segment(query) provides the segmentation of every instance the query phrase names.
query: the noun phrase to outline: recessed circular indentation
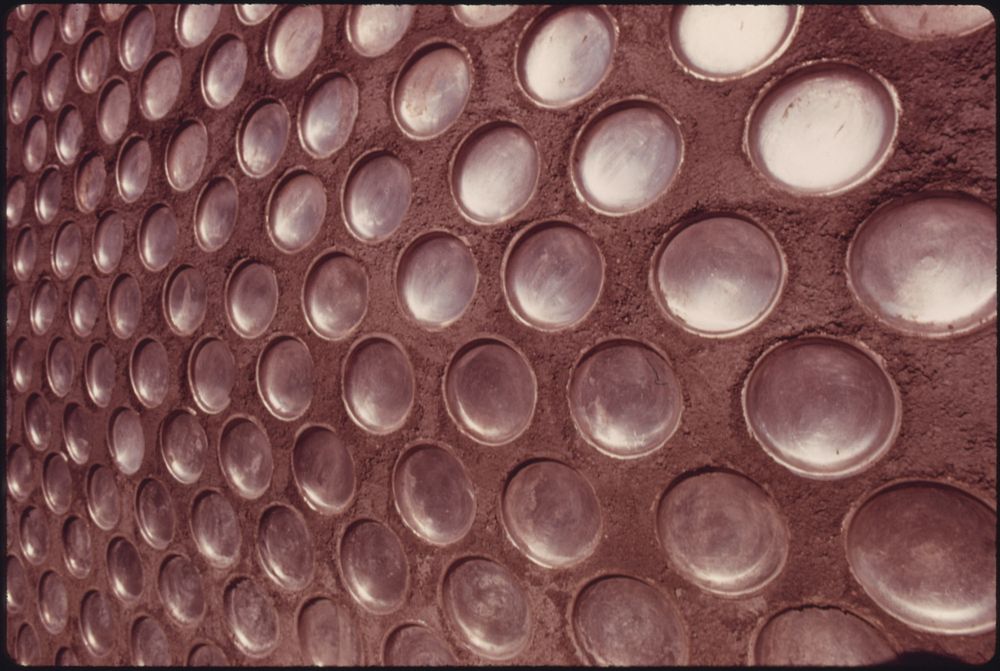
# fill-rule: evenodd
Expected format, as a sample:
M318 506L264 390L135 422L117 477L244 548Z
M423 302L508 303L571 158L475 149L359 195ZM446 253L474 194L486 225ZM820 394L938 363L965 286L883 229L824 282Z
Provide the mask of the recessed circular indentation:
M94 211L103 198L106 190L107 168L103 157L98 152L93 152L82 159L76 171L75 180L75 196L78 209L84 213L89 213Z
M272 447L268 436L258 424L245 417L236 417L228 421L221 431L218 448L220 465L228 483L243 498L254 500L263 495L270 485L273 469Z
M253 104L244 115L237 137L237 153L240 165L245 174L253 178L260 178L270 173L276 166L286 148L291 122L285 106L275 99L266 98Z
M287 254L299 252L312 243L321 230L326 215L327 205L326 189L320 179L308 171L297 169L287 173L276 183L268 198L267 231L271 241L279 250Z
M761 70L781 56L792 42L802 10L799 6L692 6L675 7L671 21L671 45L675 55L686 70L698 77L719 81L742 77Z
M63 6L60 25L60 31L64 42L71 45L76 43L83 35L88 18L90 13L91 5L84 3L78 3L76 4L68 4Z
M56 666L65 667L73 667L82 666L77 655L72 648L63 646L56 652L55 661Z
M154 121L164 118L174 106L179 94L182 80L182 68L180 60L176 55L170 52L160 52L151 59L143 72L139 85L138 101L140 110L147 119Z
M140 225L137 237L137 241L140 259L148 271L158 272L164 269L172 259L177 245L178 231L177 222L173 212L169 206L164 204L157 204L148 209Z
M451 168L451 189L462 214L475 223L485 225L506 222L525 207L534 194L539 174L539 157L533 138L522 128L512 123L501 122L488 125L475 131L463 141L456 153Z
M476 29L494 26L503 22L517 11L519 5L453 5L452 11L456 19L467 27Z
M968 332L995 318L997 307L997 245L996 214L989 206L960 194L936 194L890 202L870 216L857 231L848 251L847 274L849 285L862 306L878 320L905 334L927 337L943 337Z
M243 338L256 338L264 334L278 310L278 278L270 267L249 259L236 267L226 282L226 315L233 330ZM310 283L307 277L306 284Z
M146 478L139 486L136 493L135 508L135 514L140 532L144 540L152 547L159 550L165 549L173 538L176 524L176 518L173 505L173 500L165 486L158 480L151 478Z
M303 73L314 61L322 44L323 30L323 14L319 6L308 5L285 8L274 19L269 28L265 54L268 65L272 75L280 80L292 79Z
M184 48L193 48L203 43L210 36L216 25L222 10L222 5L203 5L194 4L178 6L175 22L175 30L178 41Z
M476 292L479 281L479 273L476 267L476 260L464 242L449 233L433 232L422 236L413 241L400 258L396 270L396 297L403 311L423 327L434 330L444 328L458 320L464 313Z
M16 75L11 86L8 108L9 117L14 124L18 124L24 121L31 108L33 95L31 76L26 72L22 71Z
M749 221L731 216L714 216L683 227L669 235L654 259L651 280L654 294L665 313L683 329L707 337L729 337L742 334L760 324L777 304L786 276L785 264L777 245L770 235Z
M244 83L248 62L248 53L246 45L241 38L233 34L225 34L216 39L209 48L202 66L201 77L202 94L207 105L214 109L224 108L233 101Z
M108 446L114 465L124 474L128 476L135 474L141 466L145 451L145 440L140 417L138 413L130 408L123 407L116 410L111 417L108 434Z
M15 331L19 321L19 315L22 303L18 286L10 285L7 291L6 300L6 330L8 337Z
M31 454L27 448L19 445L14 445L7 454L6 469L6 479L8 492L18 501L25 501L34 488L37 480Z
M111 591L119 598L127 603L132 603L138 600L142 593L143 582L142 565L142 560L136 547L126 538L119 536L108 543L108 582L111 586Z
M62 541L65 565L72 576L79 579L85 577L90 572L92 565L92 543L89 529L85 520L76 516L70 516L62 527Z
M443 592L445 611L464 643L481 656L491 660L506 660L515 656L526 648L531 635L532 616L527 596L521 584L508 569L490 560L478 558L457 561L447 572L444 579Z
M307 505L321 514L330 515L342 512L352 499L356 487L355 468L350 452L340 438L330 429L320 426L309 426L300 432L295 441L292 456L292 472L296 485Z
M187 410L177 410L165 417L160 426L159 433L160 448L164 462L169 472L179 483L187 485L195 483L200 478L205 466L205 460L208 449L208 440L205 431L194 412Z
M97 103L97 129L106 144L113 144L118 141L128 128L129 116L129 111L132 101L132 95L128 89L128 85L119 77L114 77L105 84ZM122 177L119 173L119 184ZM146 150L147 156L149 152L148 146ZM121 158L118 165L121 166ZM148 166L145 172L149 172ZM149 162L147 157L147 166Z
M564 568L578 563L591 554L599 543L602 524L600 504L592 486L578 471L562 463L549 460L541 460L529 463L519 468L506 484L501 501L502 518L506 532L515 545L534 562L546 568Z
M199 195L195 209L194 222L195 239L201 249L207 252L219 251L229 240L235 228L239 202L238 192L232 179L225 177L215 177L206 183Z
M256 374L258 391L265 406L274 416L285 421L291 421L304 415L310 405L313 393L313 361L308 348L299 338L280 336L271 340L262 352L258 360Z
M418 444L402 454L394 469L392 482L394 503L405 524L421 538L433 544L442 545L453 543L464 537L472 527L477 507L474 487L461 461L448 450L432 444Z
M553 108L565 108L582 101L595 91L610 71L617 38L613 21L604 9L599 7L575 7L546 12L533 22L519 45L516 60L516 73L519 82L531 100L542 107Z
M89 651L97 657L104 657L110 653L117 639L116 622L117 618L112 603L101 591L90 591L84 597L81 603L79 620L82 637Z
M24 211L27 195L27 189L24 179L19 178L15 178L8 184L5 206L6 224L8 229L15 227L19 224Z
M197 645L192 649L188 658L188 666L195 667L222 666L229 666L230 662L222 650L214 644L210 643L206 643Z
M59 229L54 238L52 246L51 263L53 272L60 280L66 280L74 274L82 254L83 238L80 227L68 220Z
M604 260L597 246L587 234L573 225L556 222L535 226L518 235L511 244L503 265L504 293L513 314L521 322L544 331L553 331L571 327L585 318L597 303L604 283Z
M10 91L10 95L8 105L8 111L10 119L14 124L18 124L24 121L31 108L33 95L32 82L30 75L26 72L21 71L14 78Z
M115 279L108 294L108 319L111 330L118 338L125 339L131 338L141 321L142 298L140 286L135 277L129 274L122 274Z
M208 414L218 414L228 407L236 380L236 364L234 356L223 340L207 335L195 345L189 358L188 378L193 398L200 409Z
M755 483L740 474L722 471L712 471L683 478L669 488L658 505L656 519L658 538L673 566L682 576L699 587L715 594L737 596L758 590L776 577L782 569L789 550L789 533L774 500Z
M31 594L31 588L29 584L29 580L23 565L16 555L8 555L6 559L6 608L9 613L21 613L26 606Z
M63 181L58 169L53 166L45 169L40 177L36 188L35 205L36 214L40 222L44 224L51 223L59 210L62 193Z
M196 331L203 321L207 310L208 293L204 277L200 271L191 266L183 265L173 272L164 286L163 303L164 313L169 326L179 335L190 336Z
M48 447L52 432L52 424L50 416L50 408L48 403L42 395L33 392L26 400L23 412L24 430L30 444L36 451L43 451Z
M55 338L49 346L49 351L45 361L46 376L48 377L49 387L55 395L61 398L70 392L76 375L76 362L73 353L73 348L65 338Z
M49 12L42 10L37 13L31 27L29 53L33 65L40 65L48 54L55 37L56 27L56 21Z
M72 105L66 105L60 112L57 118L55 129L55 151L60 161L66 165L72 164L77 158L82 147L84 131L82 117L78 109Z
M416 8L412 5L357 5L351 7L346 26L346 34L351 44L360 55L371 58L383 55L392 49L402 38L410 26Z
M401 129L416 140L427 140L444 133L458 118L465 108L472 86L471 68L466 55L457 47L444 43L438 43L422 48L409 58L398 77L393 89L392 101L394 116Z
M570 413L582 437L601 452L616 458L635 458L644 456L662 447L672 436L680 424L683 407L683 399L680 384L665 356L643 343L627 340L610 340L596 346L587 352L577 364L572 374L568 390Z
M676 121L657 104L643 99L634 99L617 103L601 111L581 129L573 149L571 176L578 196L593 209L601 213L616 216L632 213L647 207L660 198L672 183L680 167L684 151L683 139Z
M88 276L83 276L74 284L69 303L69 311L70 323L75 334L83 338L92 334L101 311L102 303L96 281Z
M16 662L21 665L27 666L36 664L40 656L40 645L37 634L32 626L27 623L25 623L19 628L14 646L14 650Z
M31 341L23 337L18 339L14 345L10 359L11 379L14 389L20 393L26 392L32 384L35 366L35 356Z
M203 579L196 565L184 556L172 555L165 560L160 569L158 577L158 588L161 601L167 613L179 623L186 626L198 623L203 617L206 611L206 598Z
M917 630L949 635L985 633L994 629L996 621L996 513L979 499L953 486L929 482L907 482L884 488L867 499L845 522L847 557L852 573L868 595L887 613Z
M119 524L121 507L118 489L113 472L108 468L102 465L95 465L90 471L87 482L87 508L93 522L102 530L109 531Z
M20 393L24 393L30 388L34 374L35 362L34 350L29 339L23 337L18 339L14 345L10 358L11 378L14 389Z
M151 338L146 338L137 343L133 350L130 359L129 372L132 389L139 400L144 406L151 408L158 407L164 400L169 390L169 359L165 348L158 340Z
M307 587L312 580L314 571L313 541L304 517L295 509L287 505L277 504L268 508L261 516L257 532L257 554L261 564L267 574L278 586L291 591L299 591Z
M252 4L238 4L234 6L234 10L239 20L246 25L250 26L262 23L274 10L278 6L275 4L265 4L256 3Z
M676 606L658 591L643 581L623 576L611 576L596 580L585 587L578 595L573 606L572 621L576 641L594 664L605 666L670 666L687 664L689 651L684 622Z
M20 518L19 525L20 548L22 555L30 564L39 565L46 559L49 546L48 521L44 512L40 509L32 506L25 509Z
M994 19L990 11L985 6L971 5L868 5L862 7L862 12L871 23L883 29L911 40L934 40L967 35L993 23Z
M50 59L46 67L41 91L43 104L48 111L54 112L62 105L71 77L71 66L68 59L60 53L55 53Z
M386 666L408 667L456 666L458 663L453 653L440 634L429 628L418 624L406 624L393 631L386 640L383 653L383 661Z
M744 386L742 397L743 411L751 434L774 460L800 476L821 479L841 478L864 471L887 452L897 436L901 420L901 401L894 383L874 356L848 343L826 338L807 337L787 342L771 349L758 360Z
M744 143L752 163L775 185L792 192L807 195L830 195L846 191L871 178L887 160L895 141L899 112L896 94L887 82L855 66L840 64L821 63L800 69L766 90L749 114Z
M41 169L46 155L48 142L48 134L46 125L41 116L35 116L26 124L22 146L24 168L30 172L35 172Z
M90 415L83 407L76 403L68 403L63 415L63 433L67 451L70 457L77 465L84 465L89 459L91 447L90 437L92 433Z
M18 630L13 651L15 660L17 664L27 666L36 664L41 655L40 645L37 634L32 626L25 622Z
M304 96L298 117L298 132L300 141L304 149L315 158L329 158L345 145L353 129L358 112L359 98L358 88L354 82L345 75L335 72L322 75L311 83Z
M38 607L40 620L47 631L53 635L57 635L63 631L68 623L69 610L67 589L63 578L53 571L48 571L41 578L39 582Z
M308 663L318 666L356 666L361 664L361 644L358 637L357 627L348 610L326 598L316 598L304 605L300 611L297 620L298 642L302 649L302 656Z
M413 404L415 391L415 384L412 367L408 357L400 344L390 337L374 336L363 339L354 345L345 360L342 378L344 402L350 417L360 426L371 433L384 434L397 430L403 425Z
M112 23L118 20L128 9L128 4L110 3L101 3L99 6L100 13L105 22Z
M231 503L220 493L209 490L199 495L193 504L190 519L192 535L199 551L207 562L213 567L223 569L231 567L239 556L242 539L239 520Z
M131 632L132 662L138 666L170 666L172 662L168 637L161 624L151 617L139 617L133 624Z
M265 656L276 648L279 640L279 615L270 596L248 578L238 578L229 584L225 591L223 598L226 622L240 651L252 658L259 658Z
M458 350L449 363L445 374L444 391L447 410L460 430L475 440L487 445L501 445L512 441L526 430L533 416L537 397L537 382L532 368L523 355L508 344L491 337L472 341Z
M47 456L43 467L42 488L44 499L50 510L57 515L62 515L68 511L73 498L73 480L66 457L59 453L54 453Z
M15 240L11 264L16 278L22 281L28 280L34 270L37 254L36 237L32 228L24 225L18 233Z
M781 612L769 619L757 634L751 648L751 665L796 667L815 666L872 666L890 663L896 658L896 653L883 634L871 624L856 615L834 607L803 606Z
M76 78L78 85L83 92L89 94L97 92L107 75L111 57L111 47L110 42L106 35L99 30L93 30L84 37L78 52L76 64Z
M364 520L352 524L345 533L340 545L340 564L345 582L353 597L366 609L377 614L389 613L399 608L404 602L409 581L409 568L402 544L396 535L386 526L373 520Z
M56 285L46 278L42 278L35 287L30 300L30 319L33 332L37 335L43 335L49 331L56 317L60 300L58 289Z
M392 154L377 151L360 158L351 170L342 195L343 217L350 233L364 242L379 242L391 236L400 226L409 208L412 196L412 181L409 168Z
M118 267L123 253L125 241L125 231L122 217L117 212L111 211L101 217L94 232L92 251L94 264L97 270L104 274L110 274Z
M318 336L327 340L340 340L346 337L359 325L367 310L368 296L368 277L363 267L352 257L340 252L326 251L312 262L306 276L302 291L303 312L310 327Z
M182 192L190 190L200 178L208 155L208 132L202 122L194 119L183 122L170 138L165 155L165 169L168 182L174 190Z
M129 72L134 72L143 66L151 54L154 44L156 28L155 16L149 7L140 5L132 9L123 21L119 38L118 55L123 68Z

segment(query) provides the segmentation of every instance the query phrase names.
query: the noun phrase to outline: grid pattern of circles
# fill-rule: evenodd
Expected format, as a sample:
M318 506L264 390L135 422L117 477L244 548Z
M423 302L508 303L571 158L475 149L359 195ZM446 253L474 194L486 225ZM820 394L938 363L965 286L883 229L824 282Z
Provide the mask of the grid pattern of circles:
M6 527L7 651L20 662L39 664L622 664L626 665L872 663L919 652L984 662L995 648L996 290L995 26L983 8L418 6L122 5L19 5L6 22Z

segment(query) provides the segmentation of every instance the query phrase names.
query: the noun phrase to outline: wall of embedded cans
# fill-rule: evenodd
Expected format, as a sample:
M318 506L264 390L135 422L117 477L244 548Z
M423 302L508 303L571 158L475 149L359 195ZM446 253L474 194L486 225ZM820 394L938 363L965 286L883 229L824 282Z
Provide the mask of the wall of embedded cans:
M852 7L83 5L21 5L6 16L6 647L16 661L37 665L260 664L870 664L912 654L985 662L996 644L996 28L987 9L971 6Z

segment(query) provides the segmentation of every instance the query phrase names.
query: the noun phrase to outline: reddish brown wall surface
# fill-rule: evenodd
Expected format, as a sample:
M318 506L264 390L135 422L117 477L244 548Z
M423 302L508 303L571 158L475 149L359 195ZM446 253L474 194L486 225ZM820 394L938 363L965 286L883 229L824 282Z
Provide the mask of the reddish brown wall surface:
M148 642L131 628L142 615L160 623L172 663L186 663L196 644L216 644L230 663L307 664L297 623L301 606L314 597L328 597L339 609L362 664L382 664L386 637L402 622L421 622L434 631L460 665L484 663L448 613L442 584L453 562L473 555L496 561L513 575L530 612L529 642L507 663L574 665L593 659L572 628L574 598L589 581L609 573L647 580L678 613L690 664L745 665L757 627L780 610L811 604L847 609L872 623L896 652L927 651L981 663L994 655L995 629L965 636L928 633L906 625L877 604L853 576L847 559L844 517L870 494L889 482L926 479L956 485L987 502L995 524L997 431L995 285L992 317L965 335L936 339L905 335L873 319L850 292L845 272L847 248L860 224L880 205L923 191L959 191L996 208L996 25L959 37L914 42L873 26L855 6L806 6L788 50L757 72L721 83L687 74L669 49L672 7L608 6L618 36L609 73L589 97L564 109L542 109L518 85L513 66L525 29L542 9L524 6L491 28L467 28L444 6L419 6L398 44L374 59L359 55L346 37L347 6L322 6L322 46L302 73L286 81L271 75L265 54L269 28L284 9L255 26L245 25L227 4L206 41L184 49L175 35L175 5L151 5L156 27L152 56L166 49L177 56L182 71L178 96L162 120L149 121L140 110L142 68L128 73L117 56L124 16L109 21L92 5L84 33L100 29L111 44L107 75L121 77L132 96L126 132L111 145L101 138L95 121L99 94L82 92L74 75L83 38L69 45L60 33L62 6L40 5L7 16L6 186L22 181L26 191L19 221L7 220L7 459L18 444L32 469L23 496L6 495L8 599L12 561L22 564L27 596L20 608L7 607L7 650L47 665L66 647L84 664L131 665ZM771 458L748 432L740 395L754 364L771 346L806 335L826 335L862 345L878 356L900 393L900 431L884 455L857 475L829 480L800 477ZM871 178L835 196L802 195L776 186L753 166L742 146L748 113L763 89L802 63L827 59L851 63L882 76L899 95L899 129L886 161ZM705 338L682 329L664 315L648 280L655 251L676 224L713 213L737 214L772 233L788 267L783 291L772 312L755 328L733 338ZM749 595L723 598L701 589L674 569L656 535L656 505L678 477L708 467L731 469L754 481L773 500L788 530L788 558L777 577ZM678 381L683 407L679 426L663 447L627 461L603 454L584 439L571 417L567 392L576 361L597 343L613 336L648 343L664 354ZM681 167L666 191L646 208L621 216L601 215L573 191L571 153L579 130L604 106L635 95L650 98L676 119L685 150ZM501 266L511 240L531 224L552 220L574 223L592 239L604 260L603 288L592 312L572 327L552 334L515 319L502 289ZM518 550L505 531L500 499L509 476L523 461L559 459L589 481L599 502L601 533L593 553L568 568L543 568ZM536 379L537 398L528 428L504 445L484 445L458 428L446 407L444 373L455 351L481 335L499 338L522 352ZM538 187L525 207L504 223L484 227L463 219L449 185L449 162L463 138L486 122L515 121L533 138L539 159ZM450 545L429 544L403 523L393 494L392 470L406 446L437 440L458 456L471 481L477 507L470 532ZM469 246L479 277L471 303L455 323L431 332L402 312L393 281L398 258L413 240L430 229L451 232ZM391 96L397 75L420 45L441 39L462 47L471 64L471 94L458 119L433 140L411 140L393 118ZM379 436L352 422L342 396L343 361L356 341L371 333L394 337L412 365L413 403L401 426ZM384 240L366 243L349 233L342 214L342 190L353 162L372 149L393 153L410 170L413 197L400 227ZM385 615L361 607L346 585L338 548L346 529L361 518L386 524L401 544L408 575L403 603ZM302 288L309 265L329 247L354 256L368 276L367 311L357 327L339 341L320 338L303 317ZM327 424L349 450L355 468L355 497L337 514L321 515L307 505L293 478L292 453L300 428ZM346 143L328 159L316 159L304 150L296 131L301 101L312 79L328 70L347 74L358 87L357 117ZM326 210L319 233L300 252L281 252L267 236L265 216L272 187L293 166L310 171L325 188ZM274 416L260 397L256 367L265 345L278 333L297 336L311 355L312 392L307 411L290 422ZM291 591L272 581L258 556L258 519L272 503L285 503L303 514L314 561L308 585ZM218 455L222 427L236 414L255 418L270 442L274 470L260 498L246 499L226 479ZM279 291L276 313L263 336L242 339L227 321L225 285L234 267L249 258L273 268ZM276 167L260 180L245 175L234 151L245 111L265 96L282 101L292 124ZM236 646L223 595L237 576L247 576L272 602L278 616L278 644L262 658L252 660ZM199 552L189 520L194 500L206 487L218 489L235 506L242 536L238 560L227 569L212 568ZM219 414L204 413L193 399L188 364L195 341L207 334L223 339L235 359L235 380L229 405ZM233 102L218 110L206 106L198 80L209 46L226 31L240 36L249 51L246 79ZM165 466L159 438L162 421L181 407L193 410L208 439L203 472L195 484L181 484ZM204 185L215 176L229 176L238 189L239 213L231 239L215 253L199 248L194 230L196 200ZM172 552L189 556L203 583L206 611L197 626L182 626L169 617L157 585L161 565ZM208 303L204 320L188 337L171 330L163 309L164 283L182 263L202 273ZM198 119L207 131L207 159L193 188L180 194L167 181L163 162L171 135L186 119ZM167 356L166 398L148 408L134 392L128 365L134 346L149 335L161 341ZM141 534L135 511L137 487L149 476L166 486L176 525L167 547L156 549ZM177 221L177 244L164 270L150 272L137 253L140 222L155 203L166 203ZM147 186L135 202L125 203L114 180L119 150L133 133L148 140L152 162ZM108 449L109 422L120 406L138 411L145 449L137 472L126 476ZM122 535L138 549L143 579L136 602L121 601L108 581L107 544ZM142 290L141 322L128 339L113 334L106 307L112 283L121 273L132 273ZM103 593L113 609L113 647L106 656L93 656L81 633L81 602L91 589ZM120 500L121 518L111 531L100 530L88 511L87 477L95 463L110 468ZM114 210L124 222L124 252L115 271L102 274L92 261L96 224ZM96 343L105 345L117 365L109 404L99 408L88 393L83 361ZM39 580L49 569L63 577L69 617L59 633L49 633L39 618ZM93 568L81 579L66 570L62 527L74 514L90 529ZM69 323L71 290L84 275L94 278L100 310L93 331L82 338ZM65 280L55 276L50 262L54 236L65 220L77 223L83 242L79 263ZM69 511L54 512L41 486L46 456L65 454L71 479ZM77 106L83 121L82 152L66 165L55 152L57 117L67 103ZM78 167L94 151L108 174L94 211L83 212L73 190ZM46 379L46 352L56 336L70 344L74 374L68 393L60 398ZM63 411L74 402L89 418L90 453L78 464L64 444ZM70 78L62 105L49 111L40 97L45 68L57 51L70 61ZM59 298L52 325L42 335L31 327L31 298L42 277L54 281ZM57 215L42 224L34 206L37 185L49 165L63 178ZM22 150L27 125L37 114L48 132L41 169L29 170ZM22 516L34 506L48 545L37 564L25 558ZM49 434L37 447L26 434L26 406L35 393L46 402ZM28 57L33 27L43 11L55 19L55 37L39 65ZM30 346L31 376L21 392L13 386L13 348L23 338ZM22 70L30 78L30 108L16 124L11 116L12 84ZM21 278L14 271L17 236L26 229L35 236L35 262Z

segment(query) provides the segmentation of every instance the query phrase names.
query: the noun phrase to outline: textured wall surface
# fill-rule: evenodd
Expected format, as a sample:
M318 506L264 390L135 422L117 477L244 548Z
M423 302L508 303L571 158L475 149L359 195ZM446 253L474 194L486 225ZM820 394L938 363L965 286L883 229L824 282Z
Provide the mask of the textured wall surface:
M871 663L911 654L983 663L996 646L996 26L986 9L825 6L752 8L165 5L22 5L5 16L6 260L6 652L24 664L748 664Z

